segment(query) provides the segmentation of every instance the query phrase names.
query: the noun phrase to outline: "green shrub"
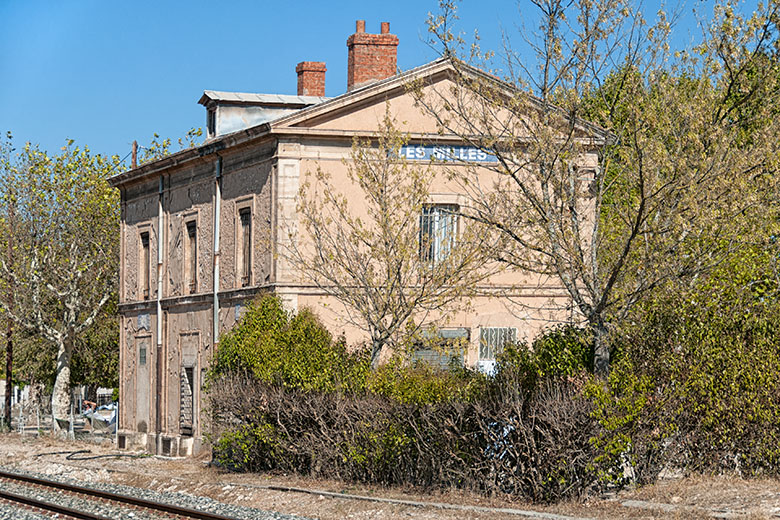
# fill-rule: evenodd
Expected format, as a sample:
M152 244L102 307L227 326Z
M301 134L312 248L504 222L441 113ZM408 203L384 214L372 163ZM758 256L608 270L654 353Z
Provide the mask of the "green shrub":
M242 425L223 432L219 437L213 448L214 459L217 464L234 471L254 471L274 468L276 461L282 456L282 450L277 438L276 430L272 425L265 423L251 423Z
M586 371L592 371L593 365L593 350L587 331L570 325L556 327L547 331L533 341L532 348L536 362L535 367L538 375L542 377L571 377L579 375Z
M593 351L586 331L570 325L556 327L547 331L534 340L530 348L526 343L508 344L497 357L497 380L520 380L524 388L529 389L535 388L541 380L579 377L591 371L593 366Z
M266 295L249 305L243 317L231 331L222 336L209 376L210 381L220 375L232 373L247 373L264 382L278 384L286 388L308 391L338 391L361 394L366 392L391 398L403 403L421 404L458 399L467 399L477 394L485 383L485 376L459 366L444 370L421 363L410 363L401 355L395 356L376 370L371 372L367 348L350 351L342 340L335 341L311 310L305 309L296 315L287 314L277 296Z
M469 401L480 395L484 390L488 379L478 372L461 367L451 367L447 370L432 366L423 362L410 363L400 356L395 356L386 363L382 364L367 377L366 388L369 393L390 398L402 403L423 405L437 402L458 401Z
M502 492L544 502L630 482L649 483L668 465L699 471L739 471L743 473L780 475L780 306L771 283L752 284L750 280L763 278L734 264L688 290L663 292L639 306L627 326L614 329L612 367L606 382L590 375L593 361L588 332L570 326L552 329L529 345L508 345L498 357L496 375L488 376L455 365L446 370L410 360L402 351L372 372L365 348L350 352L342 341L335 341L310 311L288 316L277 299L268 295L252 304L237 327L223 337L211 373L214 388L209 389L216 436L215 459L227 467L243 470L273 469L369 482L445 488L462 487L489 493Z
M210 374L211 379L221 374L244 372L251 374L259 380L305 391L333 391L337 389L360 392L370 368L369 361L363 352L349 353L343 340L334 341L331 335L312 312L306 308L293 317L285 311L278 297L267 294L249 305L243 317L231 331L222 336Z
M665 466L670 465L693 471L737 471L743 474L780 474L780 306L775 298L768 298L766 290L757 291L749 281L756 273L744 272L752 266L730 265L728 270L714 273L692 289L664 294L646 302L634 316L634 325L623 330L618 342L620 357L613 364L608 385L589 388L589 395L597 405L598 420L606 429L604 436L595 440L603 450L604 458L614 457L621 450L630 456L640 482L652 482Z

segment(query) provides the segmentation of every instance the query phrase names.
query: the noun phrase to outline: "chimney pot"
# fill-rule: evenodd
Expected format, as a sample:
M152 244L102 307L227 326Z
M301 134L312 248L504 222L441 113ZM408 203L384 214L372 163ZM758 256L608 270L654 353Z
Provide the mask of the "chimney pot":
M365 20L357 20L356 25L356 33L351 35L347 40L348 54L348 76L347 87L349 91L366 84L384 79L397 74L397 48L399 41L397 36L389 33L389 22L381 22L381 34L365 34Z
M323 62L317 62L305 61L299 63L296 67L296 72L298 77L297 92L298 96L310 96L325 97L325 82L326 64Z

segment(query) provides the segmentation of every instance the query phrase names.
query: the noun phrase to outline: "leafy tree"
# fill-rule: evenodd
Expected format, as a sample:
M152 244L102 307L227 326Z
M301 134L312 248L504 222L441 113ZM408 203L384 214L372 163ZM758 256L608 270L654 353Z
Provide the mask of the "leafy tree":
M407 141L388 112L374 140L355 140L349 160L344 161L347 178L351 184L347 194L321 167L308 176L300 191L298 209L299 220L303 233L297 235L290 229L290 244L281 252L304 278L345 305L345 320L364 331L371 337L371 361L375 366L385 346L398 346L418 332L420 324L429 317L444 319L454 303L468 296L469 288L486 274L477 235L471 227L461 225L460 229L438 230L428 236L421 234L421 215L429 200L430 187L435 175L430 166L410 165L399 151ZM446 233L438 238L446 245L446 251L434 257L425 253L431 246L435 233Z
M3 292L0 307L7 318L19 326L13 337L17 347L15 375L23 381L42 383L54 389L52 404L56 417L65 418L69 412L69 389L71 384L118 387L118 328L117 315L118 206L117 193L105 182L122 164L117 157L92 156L87 148L79 149L69 142L60 155L50 157L29 144L14 157L10 133L0 148L0 181L4 193L0 205L0 234L4 254L0 279ZM170 155L172 141L155 134L150 145L142 148L142 163ZM179 150L197 146L203 130L193 128L178 142ZM16 221L12 223L8 217L17 214Z
M91 154L88 149L75 147L70 140L59 154L51 156L28 144L1 171L3 215L9 205L16 208L17 221L14 227L3 226L3 237L13 239L14 253L12 261L4 257L0 271L5 288L10 288L11 298L0 299L0 307L8 317L27 334L34 334L56 348L56 359L52 399L52 412L56 418L67 418L70 410L71 360L78 346L80 335L91 328L116 293L118 271L119 219L118 194L107 184L107 178L120 164L119 158Z
M520 52L513 48L511 35L504 35L505 47L500 54L503 82L471 67L490 68L495 54L481 51L477 41L470 46L452 30L457 16L455 2L445 0L428 22L433 41L455 66L454 88L417 88L418 100L438 122L443 133L453 134L497 157L494 183L476 183L478 166L462 163L451 171L470 200L469 217L500 237L495 256L510 266L555 277L565 289L592 336L595 372L606 377L610 361L609 333L645 295L671 280L694 279L725 258L754 218L765 216L767 204L773 204L778 139L776 58L778 3L774 1L745 18L729 3L717 6L700 44L688 51L670 51L671 23L662 11L653 25L648 24L634 3L627 0L533 0L540 22L535 31L520 30ZM588 165L585 158L597 151L596 163Z
M140 159L140 164L148 163L174 153L171 149L172 143L172 138L167 138L161 139L159 134L154 133L152 138L148 146L142 147L142 153ZM188 130L184 137L178 138L178 151L195 147L201 145L203 132L201 127Z
M114 291L112 297L95 320L92 326L79 335L76 342L72 358L71 383L78 385L86 385L89 390L90 399L95 398L97 387L118 388L119 384L119 324L117 308L117 295Z

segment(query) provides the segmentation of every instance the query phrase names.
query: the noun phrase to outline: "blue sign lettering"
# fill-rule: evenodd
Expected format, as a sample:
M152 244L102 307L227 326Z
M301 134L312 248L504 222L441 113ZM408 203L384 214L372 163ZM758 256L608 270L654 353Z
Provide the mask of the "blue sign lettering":
M477 147L459 146L455 146L407 145L402 147L400 151L400 155L408 160L430 160L434 159L440 161L480 162L485 163L497 163L498 161L496 157Z

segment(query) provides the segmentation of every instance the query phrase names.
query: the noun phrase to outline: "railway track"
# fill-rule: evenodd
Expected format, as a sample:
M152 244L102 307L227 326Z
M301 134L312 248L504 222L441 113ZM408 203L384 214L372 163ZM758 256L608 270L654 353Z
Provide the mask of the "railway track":
M0 503L12 503L35 512L61 515L56 518L69 518L88 520L113 520L127 516L152 518L208 520L237 520L236 518L161 502L49 480L26 475L0 471ZM62 505L62 496L67 497L68 505Z

